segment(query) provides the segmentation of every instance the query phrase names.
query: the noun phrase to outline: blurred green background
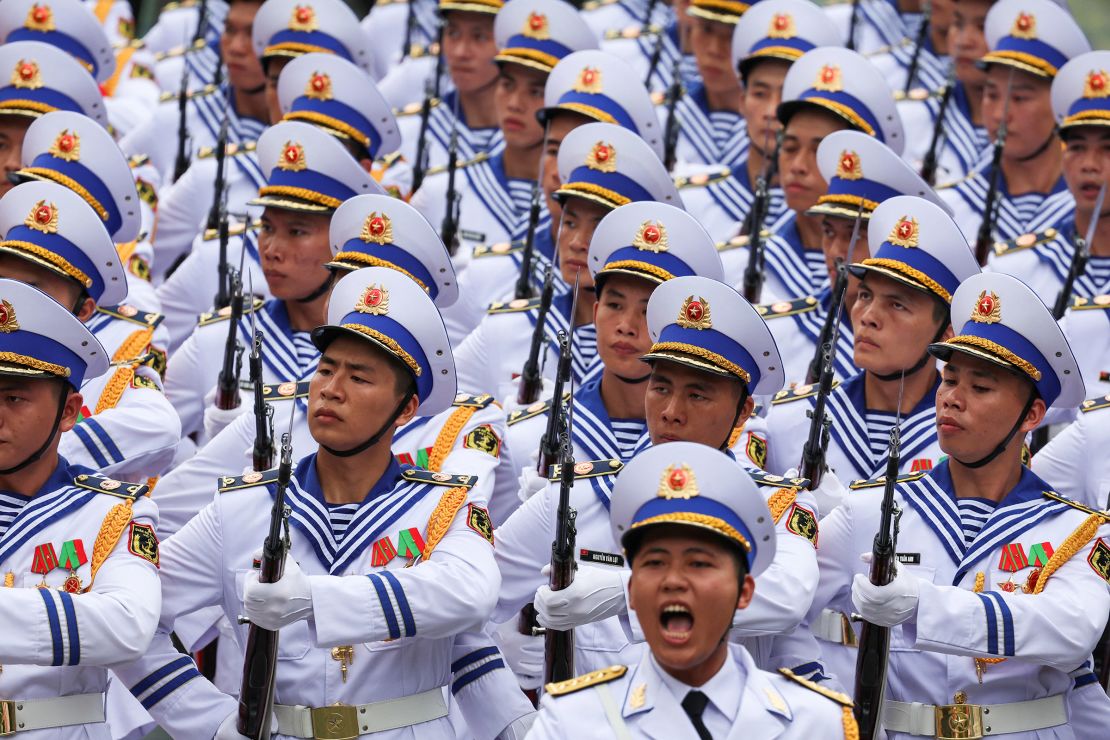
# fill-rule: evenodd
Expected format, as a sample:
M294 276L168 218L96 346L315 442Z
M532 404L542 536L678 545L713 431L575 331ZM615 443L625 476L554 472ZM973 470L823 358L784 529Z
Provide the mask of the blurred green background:
M1100 49L1110 49L1110 0L1070 0L1070 5L1075 16L1091 41L1093 46Z

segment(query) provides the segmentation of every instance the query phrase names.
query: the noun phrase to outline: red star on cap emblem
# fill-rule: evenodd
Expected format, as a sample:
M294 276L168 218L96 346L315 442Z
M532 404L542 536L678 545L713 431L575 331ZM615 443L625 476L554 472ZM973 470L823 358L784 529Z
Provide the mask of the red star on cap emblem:
M325 89L327 85L327 79L322 75L315 75L312 79L312 85L313 89L317 91L321 91Z
M911 223L907 221L903 221L898 224L898 233L901 238L906 239L912 234L913 228Z
M1011 31L1011 35L1017 38L1028 39L1033 39L1036 35L1036 17L1031 13L1022 12L1016 17Z
M380 235L384 232L385 228L384 220L380 217L375 217L370 220L369 228L372 235Z
M296 9L296 15L298 22L305 23L312 19L312 10L308 7L301 6Z
M50 147L48 153L56 158L71 162L80 160L80 140L78 136L75 132L71 132L67 129L63 129L58 135Z
M64 152L72 151L74 144L74 137L70 134L63 134L59 140L59 148Z
M287 141L284 146L277 165L282 170L300 171L307 168L307 163L303 147L298 143Z
M32 16L35 21L39 23L43 23L50 19L51 13L48 7L36 5L32 11Z
M529 27L537 31L543 28L546 22L545 16L533 12L529 18Z
M977 309L980 314L985 316L989 315L993 312L995 304L992 298L987 295L982 295L979 300L977 305Z
M596 77L596 71L590 68L587 68L582 71L581 80L583 83L588 85L593 83Z
M1108 76L1106 71L1102 70L1098 71L1092 70L1087 76L1084 91L1084 98L1103 98L1108 97Z
M5 299L0 299L0 333L8 334L21 329L17 319L14 307L10 302Z
M651 244L657 244L660 238L660 232L657 226L653 225L649 225L644 230L643 236L645 241Z
M699 322L704 313L704 309L700 301L693 301L687 306L686 313L686 318L692 322Z
M294 10L289 21L289 29L304 32L316 30L317 26L314 10L310 5L297 5Z
M680 469L674 469L671 473L668 479L668 484L672 490L678 491L683 489L685 486L687 481L687 477L684 471Z
M44 225L49 223L53 216L53 212L50 206L43 204L35 208L35 220L39 223Z
M1033 17L1025 13L1021 13L1018 17L1016 25L1021 30L1027 31L1033 26Z
M781 14L777 14L774 18L774 28L777 30L785 30L789 24L789 20L787 16Z
M600 162L604 162L608 160L610 155L610 151L608 147L604 145L598 145L594 150L595 158Z
M370 288L367 292L365 298L365 302L368 307L376 307L381 304L383 295L381 289L377 288Z

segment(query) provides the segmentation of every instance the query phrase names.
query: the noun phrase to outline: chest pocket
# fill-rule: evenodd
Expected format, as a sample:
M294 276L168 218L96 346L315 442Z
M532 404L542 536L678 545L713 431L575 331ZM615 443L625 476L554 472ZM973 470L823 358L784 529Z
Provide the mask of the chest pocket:
M278 660L298 660L304 657L313 646L307 620L300 620L281 629L278 641ZM237 599L236 607L241 614L244 592L244 586L246 578L251 571L247 569L235 570L235 591ZM243 631L244 644L248 627L244 624Z

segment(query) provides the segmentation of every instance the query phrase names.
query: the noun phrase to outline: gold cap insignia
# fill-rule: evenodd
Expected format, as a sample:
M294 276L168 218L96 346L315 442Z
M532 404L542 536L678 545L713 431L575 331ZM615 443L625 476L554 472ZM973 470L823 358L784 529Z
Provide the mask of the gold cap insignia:
M631 245L638 249L656 253L668 251L668 237L665 228L661 222L653 222L649 220L642 223Z
M382 245L393 242L392 224L390 218L386 214L375 211L370 213L365 220L360 236L364 242Z
M660 497L668 499L688 499L698 496L699 492L693 470L688 464L683 464L679 466L671 465L663 470L657 494Z
M56 205L54 203L47 205L44 200L41 200L34 205L24 222L26 226L37 231L47 234L57 233L58 225L58 213Z
M371 284L366 289L355 306L356 311L373 315L387 315L389 308L389 294L384 285L375 285Z
M13 72L11 79L11 84L17 88L30 89L37 89L43 87L43 84L40 69L36 62L32 61L20 60L17 64Z
M308 32L317 30L318 26L314 10L311 6L305 5L297 5L294 9L289 22L289 30Z
M79 161L80 156L80 139L76 132L70 133L67 128L62 130L59 134L48 151L53 157L69 162Z
M21 329L16 317L16 313L13 305L4 298L0 303L0 333L8 334Z
M840 155L835 176L844 180L858 180L863 178L862 165L858 154L853 151L843 150Z
M1000 299L998 295L992 291L988 295L986 290L981 292L970 317L974 322L989 324L1001 322L1001 310Z
M888 242L896 246L908 248L919 247L919 222L914 218L907 216L903 216L896 224L888 237Z
M29 10L24 23L24 27L31 30L42 32L56 31L52 9L47 5L34 4Z
M826 65L821 68L814 84L814 88L819 91L832 92L840 92L843 88L841 67L834 65Z
M1031 40L1036 38L1036 21L1035 17L1032 13L1020 12L1015 20L1011 30L1010 35L1016 38Z
M680 327L704 330L712 327L710 306L704 297L696 298L691 294L685 300L680 310L676 322Z
M616 153L611 144L599 141L593 147L587 156L586 160L586 164L589 168L608 173L617 171Z
M787 13L776 13L773 17L766 35L770 38L786 39L793 38L797 35L796 25L792 15Z
M333 98L332 86L332 82L329 75L319 72L315 72L308 81L305 91L305 95L310 98L320 100L329 100Z
M532 11L527 18L521 33L526 37L539 40L550 40L549 25L546 15Z
M1110 75L1104 70L1097 71L1093 70L1087 74L1083 95L1084 98L1103 98L1110 97Z
M602 92L602 75L599 69L592 67L584 67L581 71L573 87L574 92L579 92L593 94L598 94Z
M307 168L307 164L304 150L302 144L287 141L284 146L277 165L280 169L294 171L301 171Z

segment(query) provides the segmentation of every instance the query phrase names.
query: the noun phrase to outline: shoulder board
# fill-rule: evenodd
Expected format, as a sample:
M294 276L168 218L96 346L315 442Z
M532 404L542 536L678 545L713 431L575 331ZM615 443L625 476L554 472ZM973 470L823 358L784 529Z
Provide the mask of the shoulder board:
M781 301L770 304L758 304L756 308L761 317L767 320L791 316L816 310L820 304L815 296L806 296L801 298L785 301Z
M1052 240L1059 234L1055 228L1050 228L1040 232L1023 234L1015 239L995 242L993 246L995 256L1002 256L1014 253L1038 246Z
M651 24L646 31L642 25L635 24L616 29L608 29L603 32L603 39L609 41L621 39L637 39L643 36L653 36L658 34L664 29L656 24Z
M1082 402L1079 407L1081 413L1085 413L1106 408L1110 408L1110 393L1104 396L1088 399Z
M124 482L106 477L96 473L79 475L74 478L73 485L85 489L133 500L146 495L149 491L149 485Z
M242 235L249 230L258 230L261 226L261 220L256 220L249 223L245 221L231 224L228 231L229 237ZM218 229L205 229L202 237L204 241L212 241L218 238Z
M779 673L787 678L808 689L845 707L852 707L854 704L852 699L846 694L829 689L820 684L798 676L789 669L785 668L780 668Z
M880 487L885 485L886 481L886 475L874 479L868 480L859 480L851 482L848 487L852 490L857 490ZM896 484L916 481L926 476L929 471L918 471L899 476L896 480Z
M748 246L750 242L750 235L738 235L726 241L717 242L715 246L718 252L728 251L734 249ZM762 237L765 241L772 236L772 232L764 228L761 232Z
M456 160L456 169L464 169L470 166L478 164L487 160L490 156L488 152L480 152L477 156L468 160ZM429 176L445 173L448 171L447 165L438 165L427 170L426 175Z
M133 169L149 163L150 159L148 155L144 154L137 154L127 158L128 166Z
M167 50L153 53L152 56L155 62L160 62L165 60L182 56L190 52L199 50L203 48L208 44L204 37L193 42L188 46L183 45L174 47Z
M159 15L174 10L185 8L191 8L197 5L198 0L171 0L171 2L166 3L159 12Z
M252 140L247 142L239 143L230 142L226 145L225 156L235 156L241 154L253 153L256 150L257 142ZM197 157L201 159L213 158L216 154L217 147L213 146L207 146L199 149Z
M219 90L214 84L208 84L198 90L190 91L187 95L187 99L193 99L210 95L215 93ZM173 101L177 101L180 97L179 93L171 91L161 93L159 100L160 103L165 103Z
M198 326L205 326L223 321L229 319L231 314L231 307L224 307L215 312L210 312L199 315ZM243 308L243 315L247 315L260 309L266 303L262 298L254 297L252 304Z
M297 398L306 398L309 394L309 381L290 381L277 384L267 384L263 386L263 397L266 402L270 402L286 400Z
M406 5L408 4L408 0L378 0L373 7L384 7L384 6L401 4Z
M689 176L683 176L675 177L673 181L676 189L682 189L694 187L705 187L728 179L731 175L731 170L727 167L712 172L700 173Z
M623 468L623 463L616 459L605 459L593 461L582 461L574 463L574 479L577 480L615 475ZM561 466L557 464L550 467L548 476L549 480L558 480L561 472Z
M528 299L516 299L506 302L492 302L486 312L491 315L495 314L518 313L538 308L542 299L538 297Z
M517 242L501 242L489 245L480 245L474 248L472 255L473 258L492 256L499 256L523 252L525 245L521 240Z
M967 181L979 173L975 170L966 173L961 177L955 180L948 182L939 184L933 188L935 190L945 190L954 188Z
M545 689L546 693L554 697L563 696L594 686L610 682L624 676L628 669L622 665L615 665L560 682L554 682L546 684Z
M427 46L420 44L412 44L409 49L408 59L416 59L428 56L437 56L440 50L439 43L433 42Z
M1069 308L1072 310L1110 310L1110 294L1104 294L1090 298L1078 297L1074 299L1073 303Z
M495 402L494 397L490 394L472 395L461 393L456 396L452 405L456 407L470 407L480 409L488 407L490 404Z
M157 328L165 318L162 314L154 312L147 312L128 304L120 304L116 306L98 305L95 311L115 318L142 326Z
M816 395L819 389L819 384L814 383L812 384L801 384L789 389L780 390L773 396L772 405L777 405L782 404ZM833 379L831 389L835 389L841 382Z
M278 468L261 472L252 471L240 476L221 476L219 479L218 492L223 493L248 488L267 485L276 482L278 478Z
M406 481L424 483L434 485L452 487L464 487L468 488L475 484L478 476L466 475L456 475L440 472L433 472L419 468L411 468L404 471L402 476Z
M379 170L387 170L398 162L403 160L403 155L400 151L396 151L377 158L374 163Z
M1110 522L1110 511L1100 511L1089 507L1064 496L1053 491L1043 491L1043 495L1047 498L1068 505L1081 511L1089 515L1097 515Z
M810 483L809 479L800 477L792 478L787 478L783 476L771 474L761 470L753 469L748 469L747 471L752 480L758 485L769 486L781 488L794 488L807 487Z
M420 114L423 107L423 101L411 103L399 108L394 108L393 113L395 117L406 117ZM430 105L433 108L439 105L441 101L439 98L432 98Z
M902 90L894 90L893 97L896 102L909 101L923 101L932 98L940 98L943 94L943 88L933 89L929 89L922 87L914 87L907 93Z
M553 398L545 401L538 401L523 409L512 411L507 418L507 425L511 426L515 424L546 413L551 407ZM570 399L570 392L565 392L563 397L564 401Z

